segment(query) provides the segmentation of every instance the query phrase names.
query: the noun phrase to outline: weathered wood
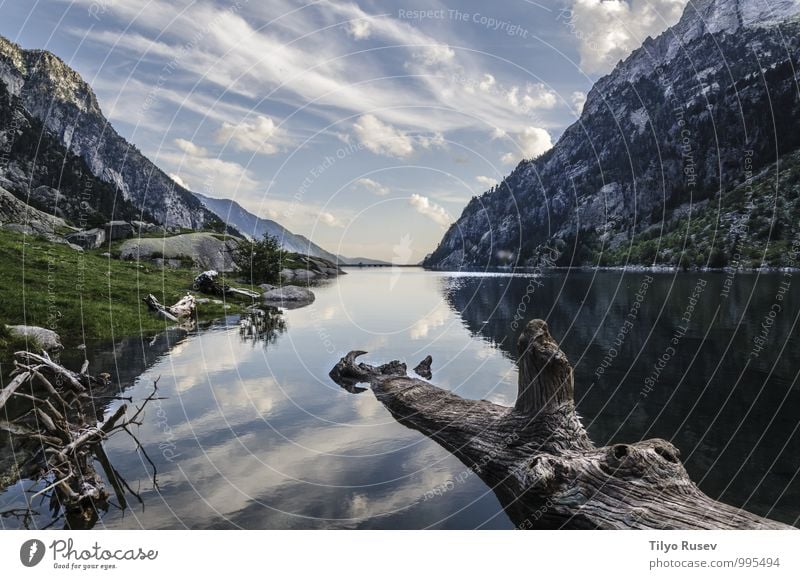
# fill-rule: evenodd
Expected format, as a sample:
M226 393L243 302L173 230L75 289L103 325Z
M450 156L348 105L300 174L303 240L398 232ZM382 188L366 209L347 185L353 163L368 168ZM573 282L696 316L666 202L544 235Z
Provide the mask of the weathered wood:
M231 297L249 300L254 300L260 298L260 294L253 291L241 288L234 288L226 284L220 283L218 279L219 273L214 270L209 270L201 273L195 279L193 283L193 289L204 293L218 296Z
M566 357L550 334L546 322L537 319L528 324L518 342L520 351L518 397L513 409L484 401L467 400L424 381L407 377L404 365L396 362L377 367L355 361L365 352L353 351L340 361L330 374L338 383L351 387L355 383L369 383L376 396L401 423L426 435L454 454L492 488L517 528L679 529L786 529L795 528L713 500L699 490L690 479L679 458L679 450L662 438L598 448L591 442L575 410L573 372Z
M432 372L431 368L432 362L432 356L429 355L424 359L414 368L414 372L421 377L430 380L432 377Z
M188 294L182 298L175 304L169 307L162 305L154 295L148 294L143 300L147 305L150 310L156 313L161 317L176 324L182 320L190 319L194 317L196 312L196 300L193 295Z
M53 517L60 511L70 528L89 528L98 520L98 511L107 509L109 495L105 487L105 482L95 467L95 460L101 464L122 509L128 506L123 487L139 498L113 468L102 446L103 441L122 429L133 438L139 450L150 460L138 440L128 428L132 424L139 424L147 403L155 398L157 387L130 416L126 416L127 405L121 405L104 421L96 422L97 412L90 386L109 382L87 375L86 363L78 375L54 362L45 354L40 355L29 352L17 352L13 380L0 393L0 409L12 395L21 402L14 419L0 419L0 429L9 433L20 468L18 476L40 481L45 485L28 500L44 495L49 497ZM69 389L72 403L67 405L59 390ZM43 386L47 396L39 399L35 386ZM33 390L30 394L19 390L24 386ZM61 405L58 410L53 402Z
M29 378L31 374L28 372L24 372L19 374L4 388L0 392L0 409L2 409L18 388L24 384Z

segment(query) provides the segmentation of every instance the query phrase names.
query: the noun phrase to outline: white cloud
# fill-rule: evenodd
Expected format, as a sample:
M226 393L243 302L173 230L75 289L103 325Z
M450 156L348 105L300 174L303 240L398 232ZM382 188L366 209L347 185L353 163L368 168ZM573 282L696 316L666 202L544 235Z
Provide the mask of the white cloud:
M353 127L360 142L369 150L376 154L401 158L409 157L414 151L412 140L407 134L392 126L381 121L372 114L367 114L360 117Z
M447 145L443 133L437 132L430 136L423 136L425 135L418 136L417 140L422 147L426 149L439 148L443 148Z
M372 31L369 20L355 20L350 22L347 29L348 34L356 40L361 40L369 38L371 35Z
M492 75L487 73L483 75L483 77L478 86L483 92L487 92L492 89L496 83L496 78Z
M579 91L574 91L570 97L570 101L573 106L575 112L578 116L582 113L587 97L586 93Z
M284 139L283 132L275 123L272 118L260 114L253 122L242 121L236 125L225 121L215 135L217 143L232 143L236 150L254 152L269 155L276 154L280 150L277 141Z
M521 91L520 87L514 85L506 94L506 98L511 106L525 112L529 112L535 109L552 109L557 105L558 101L557 94L540 82L535 84L529 84Z
M190 188L188 184L178 175L174 173L170 173L169 176L174 182L185 189L189 190Z
M493 178L486 176L477 176L476 181L481 185L487 188L491 188L497 185L497 180Z
M318 215L319 221L326 225L330 227L343 228L345 224L341 221L330 212L321 211Z
M549 133L545 129L530 126L521 131L510 136L511 141L515 144L518 149L518 153L508 152L501 157L501 162L506 165L514 165L519 162L521 158L530 159L537 157L552 148L553 144Z
M154 156L154 160L159 166L172 168L171 176L190 182L199 188L198 192L214 197L223 197L234 198L243 192L249 193L262 190L263 186L253 175L250 171L238 163L217 158L211 157L207 149L185 139L177 138L173 141L181 152L159 150Z
M354 183L354 187L362 188L376 195L383 196L387 195L391 192L389 188L374 180L369 178L361 178Z
M578 40L582 68L589 73L608 73L618 61L625 58L634 50L640 46L647 36L654 37L678 21L688 0L574 0L567 24Z
M208 155L208 150L203 147L197 145L192 142L182 138L177 138L173 141L178 147L180 149L188 155L193 156L199 156L203 157Z
M533 158L538 156L550 149L553 145L549 133L544 129L536 127L527 127L522 132L515 135L515 138L525 158Z
M427 197L414 193L409 199L409 203L415 208L417 212L427 217L436 223L443 227L447 227L452 222L452 218L444 208L432 202Z
M427 66L440 65L445 65L454 61L455 57L455 53L449 46L442 44L433 44L429 46L426 46L414 54L415 58Z
M510 152L506 152L501 158L501 162L505 165L516 165L519 161L519 157Z

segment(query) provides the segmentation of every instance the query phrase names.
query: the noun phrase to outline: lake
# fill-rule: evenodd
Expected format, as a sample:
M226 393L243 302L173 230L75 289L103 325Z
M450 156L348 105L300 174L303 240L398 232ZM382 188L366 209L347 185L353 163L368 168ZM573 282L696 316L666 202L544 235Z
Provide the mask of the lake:
M399 358L412 368L429 353L433 358L433 383L465 396L512 405L516 394L516 339L525 320L543 317L575 368L577 407L596 445L662 437L678 446L690 475L711 497L796 526L800 515L800 483L798 479L800 392L797 379L800 366L800 280L779 274L672 273L558 271L540 275L350 268L348 274L315 289L314 305L273 315L269 327L242 334L237 315L191 334L178 331L89 345L90 372L110 372L134 399L146 397L156 379L163 400L153 402L137 435L158 469L158 489L151 482L152 467L127 436L113 437L106 446L113 464L145 501L124 512L111 508L95 528L259 528L509 529L514 527L490 489L432 440L397 423L367 389L348 391L332 383L327 373L343 354L356 348L369 351L365 359L376 364ZM0 493L0 511L23 505L23 482ZM80 354L72 350L61 357L70 366L80 365ZM19 525L15 518L0 519L7 529ZM44 515L33 522L40 527L50 522Z

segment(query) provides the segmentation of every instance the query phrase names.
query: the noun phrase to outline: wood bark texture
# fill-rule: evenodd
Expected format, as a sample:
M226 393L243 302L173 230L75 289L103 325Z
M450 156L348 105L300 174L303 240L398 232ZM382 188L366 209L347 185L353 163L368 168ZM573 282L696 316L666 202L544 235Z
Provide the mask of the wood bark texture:
M356 384L369 383L375 395L399 422L428 436L450 451L492 488L517 528L622 529L795 529L789 526L710 499L693 483L680 460L679 450L667 440L655 439L597 448L591 441L575 409L573 369L543 320L533 320L527 325L519 340L519 378L517 403L511 408L484 401L468 400L425 381L406 376L406 366L397 361L377 367L355 361L366 352L350 352L331 370L331 378L352 392Z

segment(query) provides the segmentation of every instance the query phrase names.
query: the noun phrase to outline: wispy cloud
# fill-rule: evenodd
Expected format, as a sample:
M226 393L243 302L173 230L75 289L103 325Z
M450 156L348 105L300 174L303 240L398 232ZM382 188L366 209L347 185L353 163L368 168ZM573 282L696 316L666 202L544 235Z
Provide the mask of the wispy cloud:
M372 114L362 115L353 125L354 132L360 143L375 154L403 158L410 156L414 151L412 138L402 131L388 124L384 123Z
M284 131L277 126L272 118L259 114L253 121L242 121L237 124L224 122L215 135L217 143L231 144L237 151L245 151L269 155L273 155L280 150L279 143L285 140Z
M476 181L481 185L487 188L495 187L493 186L497 185L498 180L487 176L477 176Z
M354 188L365 190L376 195L385 196L389 194L391 189L374 180L369 178L360 178L354 184Z
M442 227L447 227L454 220L444 208L432 202L426 197L415 193L409 198L409 202L415 209L419 213L430 219Z

